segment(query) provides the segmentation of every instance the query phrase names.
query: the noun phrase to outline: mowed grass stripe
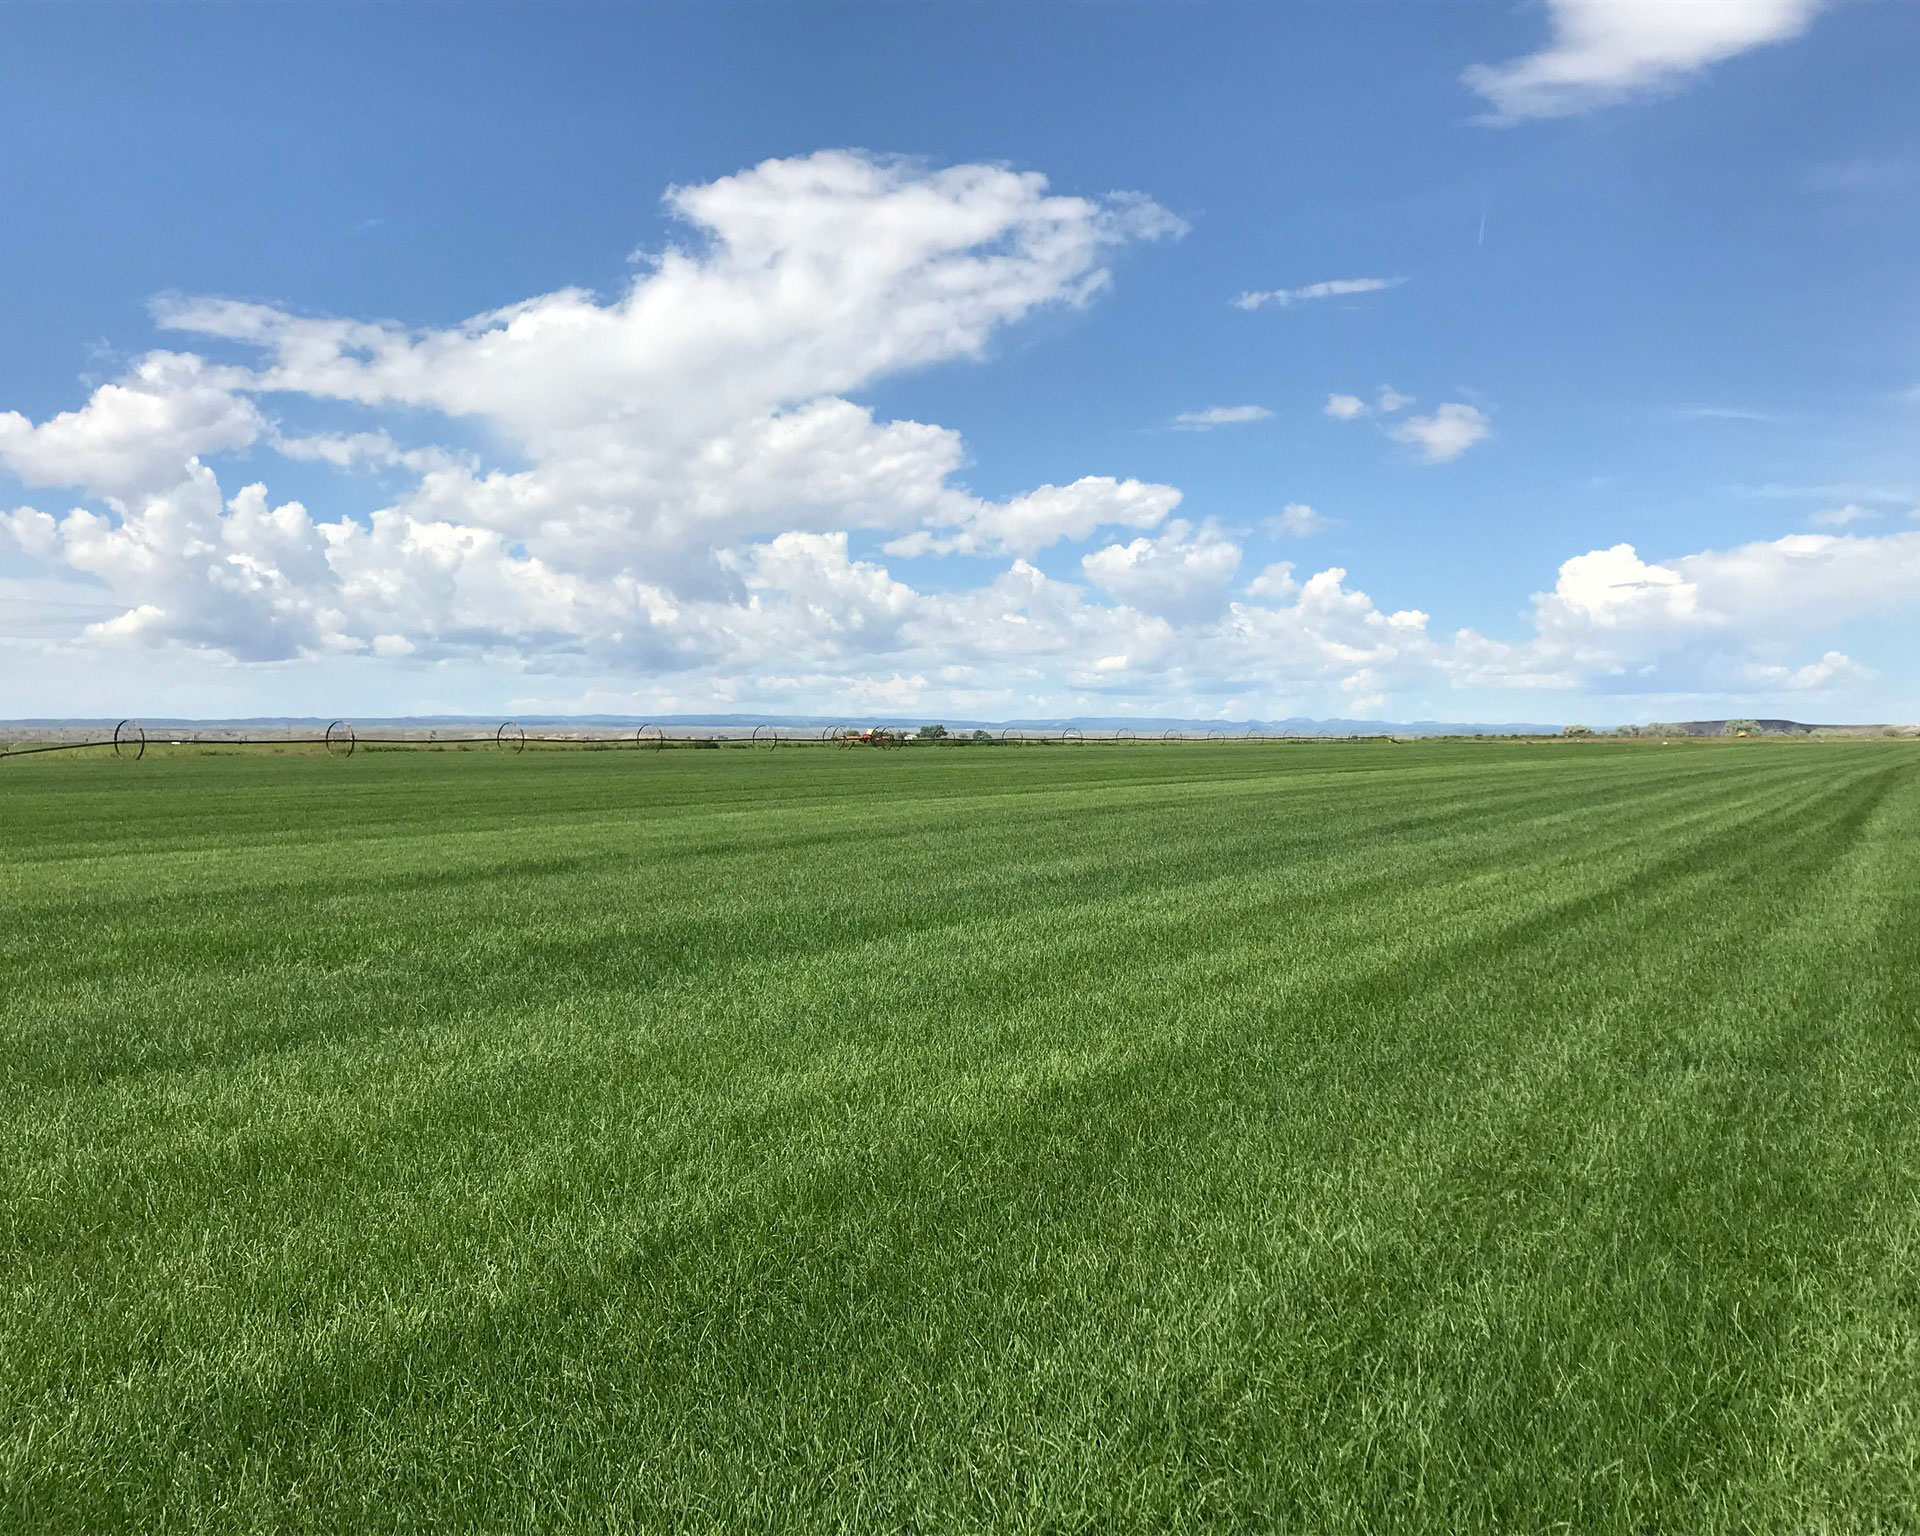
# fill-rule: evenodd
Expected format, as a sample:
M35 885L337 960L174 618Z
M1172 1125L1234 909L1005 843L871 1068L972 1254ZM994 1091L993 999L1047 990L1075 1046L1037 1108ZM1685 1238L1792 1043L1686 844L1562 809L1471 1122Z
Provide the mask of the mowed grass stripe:
M1453 885L1449 927L1394 922L1393 891L1409 889L1414 863L1404 851L1385 873L1328 872L1290 860L1282 882L1234 886L1214 875L1198 892L1178 885L1146 898L1130 882L1107 925L1119 920L1135 963L1114 992L1102 978L1074 983L1071 998L1123 1011L1131 1001L1164 1001L1130 995L1144 973L1164 993L1169 981L1156 973L1162 963L1177 965L1172 993L1204 997L1220 930L1233 948L1242 925L1288 921L1291 909L1313 915L1256 957L1263 986L1337 991L1356 984L1380 964L1365 946L1376 939L1426 945L1466 943L1467 891L1506 920L1496 881L1477 875L1471 886ZM870 1016L884 999L890 948L902 942L912 947L905 964L938 963L942 951L962 964L943 994L955 1033L910 1040L911 1058L963 1038L967 1018L1011 1007L1019 1011L1059 990L1057 970L1078 977L1093 964L1105 930L1082 896L1053 910L974 920L965 932L946 914L937 927L855 933L795 961L792 946L771 943L764 955L745 937L731 949L722 983L633 994L632 1030L604 1044L623 1053L689 1047L694 1060L706 1061L705 1039L722 1028L755 1030L755 1023L730 1018L735 992L756 992L795 974L843 975L839 989L866 984L865 1008L830 1010L856 1020ZM566 951L556 966L525 950L502 954L501 972L531 978L541 998L628 993L631 974L604 975L609 947L603 938ZM175 1110L231 1098L244 1118L254 1081L225 1086L191 1077L173 1088ZM783 1019L775 1036L756 1042L758 1062L773 1062L779 1077L797 1063L777 1057L789 1044L805 1054L817 1049L817 1035L792 1031ZM531 984L523 979L483 1005L517 1021ZM524 1042L531 1051L553 1052L552 1021L536 1016ZM1587 899L1580 886L1563 879L1554 888L1556 903ZM858 1040L866 1063L884 1059L885 1038ZM306 999L320 1025L331 1021L325 991ZM1655 845L1634 831L1619 836L1653 858ZM102 1112L97 1097L84 1094L77 1104L90 1117ZM334 1055L338 1040L331 1031L320 1039L325 1057ZM1351 971L1328 973L1328 963L1345 957ZM1427 858L1450 846L1443 836L1428 845ZM270 998L278 977L261 982L261 1002ZM590 1041L566 1040L557 1048L570 1054ZM375 994L389 996L395 976L385 976ZM1507 929L1499 926L1481 937L1498 942ZM719 1021L702 1017L715 998ZM1515 857L1513 848L1481 851ZM1615 883L1639 876L1609 873Z
M567 902L591 945L611 929L625 942L631 963L657 967L659 976L700 966L719 952L764 957L771 951L845 941L845 936L969 916L969 896L984 896L996 910L1022 910L1037 898L1099 900L1103 883L1125 878L1164 892L1229 870L1236 880L1250 859L1282 865L1340 848L1349 816L1375 810L1364 803L1330 819L1309 801L1302 816L1292 804L1203 806L1168 840L1119 860L1094 818L1098 807L1052 809L1041 821L995 822L982 833L944 843L957 867L941 888L942 911L929 912L921 892L908 890L909 900L860 906L868 876L841 863L846 847L873 848L875 826L807 831L807 841L835 853L827 867L794 858L795 847L774 829L745 866L732 839L720 849L691 836L667 868L653 843L635 851L603 841L591 854L544 869L499 859L460 871L451 884L473 888L484 911L444 913L425 906L398 922L404 898L430 894L431 878L394 890L391 877L353 879L330 840L315 856L326 883L308 881L299 863L283 858L249 868L248 888L271 909L287 899L289 885L324 915L342 920L313 929L335 952L259 954L264 914L229 887L203 894L191 884L192 870L120 870L124 882L141 876L141 894L102 902L85 952L31 944L24 924L16 930L23 972L43 996L58 983L48 964L68 960L87 977L115 987L144 1036L172 1038L147 1024L152 1009L190 1009L200 980L266 958L262 979L280 987L289 969L308 966L321 986L351 982L385 951L417 968L420 930L444 929L449 919L479 937L496 936L503 951L523 950L540 935L497 922L523 903L531 910ZM1381 852L1404 859L1407 834L1426 826L1442 849L1462 835L1462 810L1500 808L1509 822L1538 800L1506 789L1478 787L1472 795L1403 816L1368 816L1374 836L1393 839ZM462 947L458 972L431 978L449 989L523 988L524 952L483 953L472 943ZM609 901L607 888L586 883L594 872L633 875L627 900ZM888 809L888 841L917 835L911 811ZM1604 801L1559 814L1595 820L1618 818L1619 806ZM390 868L394 850L381 842L357 858ZM64 906L38 913L45 923L70 923L75 913ZM757 888L751 901L722 904L744 882ZM643 985L654 977L624 974L620 986ZM383 983L373 995L380 1006L390 994ZM546 888L523 894L545 872ZM1400 799L1400 785L1375 791ZM1635 812L1653 810L1643 794ZM1092 846L1091 862L1075 850Z
M904 908L906 924L794 927L793 889L742 859L733 898L796 940L756 959L750 924L669 984L623 990L616 928L541 965L507 942L527 988L442 1017L400 985L384 1028L203 1066L34 1091L67 1147L15 1120L9 1138L62 1187L8 1205L36 1279L12 1298L4 1344L35 1439L6 1441L22 1509L95 1524L177 1517L236 1528L364 1521L498 1528L609 1524L966 1529L1488 1524L1748 1529L1781 1512L1883 1520L1903 1487L1898 1459L1864 1435L1888 1360L1833 1377L1818 1422L1842 1451L1779 1477L1788 1388L1863 1273L1899 1306L1894 1229L1912 1213L1899 1165L1828 1147L1811 1112L1873 1117L1856 1061L1910 1066L1906 1041L1869 1007L1857 1023L1879 1055L1834 1057L1831 1037L1757 1015L1787 977L1822 974L1821 936L1865 911L1899 933L1913 898L1872 851L1912 834L1914 767L1899 753L1697 755L1681 769L1642 756L1497 769L1511 814L1462 782L1485 764L1436 750L1393 784L1278 783L1211 830L1175 785L1128 806L1104 835L1005 818L1005 794L968 834L947 827L840 915ZM1694 1055L1734 1082L1827 1073L1821 1096L1766 1098L1797 1160L1726 1167L1726 1113L1688 1141ZM565 884L437 910L448 944L539 915L562 930L632 892ZM1045 878L947 888L948 867L1030 836ZM1865 952L1878 1008L1900 993L1893 945ZM1845 1198L1803 1219L1807 1159ZM1877 1502L1848 1497L1863 1457L1879 1480ZM226 952L240 996L260 954ZM1703 1214L1748 1242L1702 1240ZM1453 828L1422 809L1455 796Z

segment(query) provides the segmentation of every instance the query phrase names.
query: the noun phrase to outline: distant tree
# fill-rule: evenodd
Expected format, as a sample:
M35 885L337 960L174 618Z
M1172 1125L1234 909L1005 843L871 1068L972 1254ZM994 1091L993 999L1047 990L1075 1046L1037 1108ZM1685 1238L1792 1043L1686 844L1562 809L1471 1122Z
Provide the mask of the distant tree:
M1757 735L1761 733L1758 723L1752 719L1727 720L1722 727L1722 736L1733 737L1743 735Z
M990 732L981 729L977 729L972 732L970 739L974 744L991 744L994 738Z
M944 725L936 723L922 726L917 733L918 738L923 741L938 741L945 740L950 734Z
M1592 729L1584 725L1575 724L1564 727L1563 736L1569 738L1591 738L1594 734Z

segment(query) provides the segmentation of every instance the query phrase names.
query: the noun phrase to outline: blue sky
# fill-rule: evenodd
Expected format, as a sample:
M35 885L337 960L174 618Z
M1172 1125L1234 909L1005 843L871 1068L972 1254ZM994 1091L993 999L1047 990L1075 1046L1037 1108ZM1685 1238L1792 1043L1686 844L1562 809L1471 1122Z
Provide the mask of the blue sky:
M7 7L0 10L0 647L0 715L763 710L1005 717L1072 713L1624 721L1737 714L1920 719L1920 101L1920 8L1887 0L1565 0L1519 4L1355 4Z

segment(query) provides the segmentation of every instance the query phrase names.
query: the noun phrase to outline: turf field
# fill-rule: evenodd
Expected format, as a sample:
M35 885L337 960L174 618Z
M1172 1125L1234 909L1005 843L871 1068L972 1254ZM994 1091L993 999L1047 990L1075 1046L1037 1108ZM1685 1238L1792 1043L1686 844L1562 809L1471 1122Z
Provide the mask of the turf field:
M978 749L200 755L0 762L0 1529L23 1531L1867 1531L1920 1529L1920 744L1254 745Z

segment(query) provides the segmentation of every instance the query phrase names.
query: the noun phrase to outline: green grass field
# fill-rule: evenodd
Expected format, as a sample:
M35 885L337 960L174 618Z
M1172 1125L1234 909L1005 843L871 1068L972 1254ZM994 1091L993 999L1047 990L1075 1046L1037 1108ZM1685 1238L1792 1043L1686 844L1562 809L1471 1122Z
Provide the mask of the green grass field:
M188 755L1 763L0 1527L9 1531L1836 1532L1920 1529L1920 745L1243 745L949 750Z

